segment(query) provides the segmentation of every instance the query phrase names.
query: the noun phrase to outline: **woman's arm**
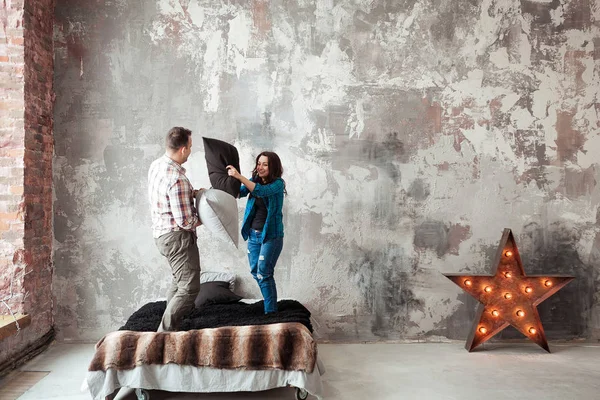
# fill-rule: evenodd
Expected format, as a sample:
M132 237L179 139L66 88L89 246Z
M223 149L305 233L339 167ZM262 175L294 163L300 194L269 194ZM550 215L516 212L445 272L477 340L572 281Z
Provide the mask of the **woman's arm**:
M283 193L284 189L284 184L281 179L277 179L271 183L267 184L263 184L257 183L252 193L254 196L263 198L275 195L281 193Z
M284 191L284 185L282 180L278 179L271 183L265 185L251 181L240 174L235 167L231 166L227 166L229 176L231 176L241 181L245 185L241 188L244 188L250 192L257 197L268 197Z
M228 165L226 168L229 176L233 177L239 180L243 184L240 189L240 193L239 197L241 198L246 196L254 190L256 184L250 180L241 175L234 166Z
M238 198L242 198L248 196L248 195L250 192L246 186L241 184L240 191Z
M228 175L233 177L236 179L240 180L243 185L251 192L253 192L256 184L250 180L246 178L239 173L236 168L230 165L227 166Z

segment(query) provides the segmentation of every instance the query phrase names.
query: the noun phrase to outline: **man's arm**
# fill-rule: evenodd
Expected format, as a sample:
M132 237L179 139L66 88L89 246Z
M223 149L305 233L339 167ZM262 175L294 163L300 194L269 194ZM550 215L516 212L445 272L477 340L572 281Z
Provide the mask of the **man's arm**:
M188 181L183 179L178 179L171 187L168 194L172 213L175 221L178 226L185 230L191 230L197 227L200 223L196 210L193 204L192 189Z

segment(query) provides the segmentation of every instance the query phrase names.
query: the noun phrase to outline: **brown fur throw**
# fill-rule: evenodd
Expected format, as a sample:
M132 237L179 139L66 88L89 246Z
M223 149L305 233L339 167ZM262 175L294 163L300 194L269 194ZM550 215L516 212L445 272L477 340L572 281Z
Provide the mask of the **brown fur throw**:
M309 373L313 371L317 355L317 347L309 330L300 323L280 323L276 324L239 326L174 332L148 332L118 331L109 333L96 344L96 351L89 367L89 371L105 371L110 368L121 370L127 370L143 364L166 364L171 363L201 367L205 366L224 369L249 369L254 370L269 369L302 370Z

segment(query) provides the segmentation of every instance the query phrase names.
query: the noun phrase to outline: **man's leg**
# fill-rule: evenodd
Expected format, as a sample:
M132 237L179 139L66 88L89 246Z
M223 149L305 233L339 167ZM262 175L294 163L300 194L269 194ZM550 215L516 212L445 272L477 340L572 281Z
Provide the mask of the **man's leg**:
M169 288L167 292L167 301L166 299L167 304L168 306L168 304L177 292L178 286L178 280L172 271L172 280Z
M168 259L169 258L168 254L172 254L172 246L179 246L180 240L179 235L174 232L164 235L154 240L161 254ZM167 291L167 297L166 302L168 306L168 304L177 292L178 286L178 279L172 268L171 271L172 279L169 287Z
M196 242L196 237L192 232L186 231L177 231L162 236L157 240L161 253L168 259L176 285L176 290L168 301L158 332L165 331L172 331L177 330L183 316L190 312L193 308L195 299L199 291L200 285L200 271L199 254ZM171 289L169 296L173 291Z

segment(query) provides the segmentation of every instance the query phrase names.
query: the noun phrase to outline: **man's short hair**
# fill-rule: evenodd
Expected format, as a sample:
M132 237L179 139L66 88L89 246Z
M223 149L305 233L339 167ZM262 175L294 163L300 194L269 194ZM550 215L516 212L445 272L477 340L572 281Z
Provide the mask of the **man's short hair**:
M188 146L190 135L191 137L192 131L182 127L172 127L169 131L166 137L166 145L168 149L174 150L178 150L182 147Z

